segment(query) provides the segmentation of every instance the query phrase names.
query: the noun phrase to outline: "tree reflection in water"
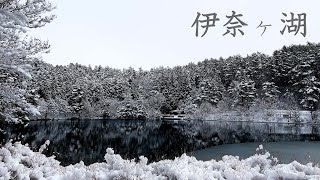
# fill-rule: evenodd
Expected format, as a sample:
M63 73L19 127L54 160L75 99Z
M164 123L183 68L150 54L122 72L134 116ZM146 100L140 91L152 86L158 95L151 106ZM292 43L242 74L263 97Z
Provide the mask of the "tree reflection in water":
M170 122L154 121L124 120L61 120L57 121L37 121L31 122L27 127L7 126L3 127L6 133L2 137L4 143L11 139L22 141L23 144L28 143L32 149L36 151L46 140L50 140L50 144L44 153L49 156L53 155L64 165L73 164L82 161L86 164L104 161L105 150L110 147L114 149L115 153L119 154L124 158L130 159L137 158L142 155L148 158L149 162L158 161L164 159L172 159L184 153L221 144L234 143L297 140L319 140L319 134L302 134L295 125L288 125L283 127L276 124L264 123L240 122L205 122L201 121L187 122L175 124ZM310 126L310 131L315 132L314 128ZM305 129L309 127L298 127Z

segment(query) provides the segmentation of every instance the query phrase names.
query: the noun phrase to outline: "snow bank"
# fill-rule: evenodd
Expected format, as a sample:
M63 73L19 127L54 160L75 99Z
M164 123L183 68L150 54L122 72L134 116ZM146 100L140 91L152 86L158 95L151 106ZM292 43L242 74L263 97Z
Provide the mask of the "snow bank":
M131 160L123 160L120 155L114 154L113 149L107 149L104 163L96 163L86 167L83 162L65 167L61 166L59 162L52 157L48 157L38 152L33 152L26 146L19 143L8 143L0 149L0 179L47 179L58 180L107 179L179 179L183 180L192 179L196 180L199 179L271 179L320 179L320 168L316 167L311 164L303 165L295 161L289 164L277 164L277 160L270 157L269 153L255 155L246 159L240 160L239 157L228 156L224 156L221 161L198 161L195 157L190 157L184 154L180 157L173 160L165 160L149 164L147 164L147 159L141 156L138 163Z

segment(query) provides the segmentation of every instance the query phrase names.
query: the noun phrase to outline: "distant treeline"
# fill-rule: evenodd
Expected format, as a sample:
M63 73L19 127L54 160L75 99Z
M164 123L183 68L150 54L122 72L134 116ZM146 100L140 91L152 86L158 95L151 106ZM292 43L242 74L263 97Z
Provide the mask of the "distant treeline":
M169 113L173 110L180 110L192 115L196 114L201 115L215 109L224 110L248 110L253 107L264 108L289 109L301 109L314 111L319 108L320 82L320 44L309 43L305 45L294 45L277 50L270 56L260 53L255 53L246 57L234 56L227 58L205 60L196 64L192 63L184 66L178 66L171 68L160 67L145 71L141 69L137 70L131 68L122 70L98 66L94 67L72 64L65 66L56 66L40 61L33 61L33 77L28 88L32 95L32 102L40 111L45 118L66 114L77 117L88 116L100 116L127 119L136 119L155 118L164 113Z
M146 71L141 69L137 70L131 68L122 70L99 66L93 67L75 64L53 66L40 60L34 60L30 62L32 66L32 79L26 81L27 86L19 86L20 90L26 91L23 96L24 101L32 105L27 109L18 105L9 107L15 111L5 111L12 113L11 117L17 117L21 119L27 119L30 114L30 107L34 107L41 115L34 114L32 118L43 118L98 117L128 119L146 119L159 118L161 114L166 114L177 109L194 118L202 118L206 115L217 111L242 110L240 111L268 109L300 109L314 111L319 108L320 82L320 44L309 43L305 45L294 45L277 50L270 56L260 53L255 53L246 57L234 56L225 58L205 60L196 64L192 63L184 66L178 66L171 68L160 67ZM11 84L8 80L17 78L14 73L7 73L5 78L7 87Z

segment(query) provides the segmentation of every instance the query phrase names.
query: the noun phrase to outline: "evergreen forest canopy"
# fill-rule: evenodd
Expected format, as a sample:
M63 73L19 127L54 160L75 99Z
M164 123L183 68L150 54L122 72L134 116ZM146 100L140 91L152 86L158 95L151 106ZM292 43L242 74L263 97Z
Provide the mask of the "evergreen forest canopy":
M320 44L309 43L305 45L294 45L275 51L271 57L260 53L255 53L246 57L234 56L227 58L205 60L196 64L191 63L187 65L170 68L159 67L146 71L140 69L136 70L132 68L121 70L98 66L94 67L72 64L65 66L54 66L42 61L32 61L33 79L29 81L28 91L35 97L30 103L39 108L40 112L47 117L53 117L66 113L74 117L100 116L124 119L137 119L156 118L173 110L181 110L186 113L200 116L217 108L221 111L236 110L248 110L252 108L265 109L297 109L314 111L319 108L320 82Z
M224 112L238 110L244 111L254 109L287 109L315 111L319 109L320 87L320 44L310 43L303 45L293 45L277 50L270 56L260 53L255 53L246 57L232 56L227 58L205 60L196 64L192 63L184 66L178 66L171 68L160 67L147 71L130 68L122 70L99 66L93 67L75 64L53 66L41 60L39 54L49 51L49 43L25 35L26 29L42 27L53 20L55 16L49 13L55 8L45 0L33 0L25 1L7 0L0 3L0 120L12 122L22 122L33 118L88 117L109 117L123 119L150 119L159 117L174 110L180 110L193 117L200 118L217 110Z

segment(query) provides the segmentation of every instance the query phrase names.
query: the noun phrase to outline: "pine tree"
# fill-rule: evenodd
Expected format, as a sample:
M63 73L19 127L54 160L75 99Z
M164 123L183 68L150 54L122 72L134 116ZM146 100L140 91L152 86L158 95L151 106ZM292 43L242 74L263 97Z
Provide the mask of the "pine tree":
M239 106L244 108L247 109L253 104L256 96L256 90L254 81L248 78L237 81L233 81L228 91L231 98L232 98L233 102L232 101L232 106L235 107Z
M37 39L27 38L23 38L23 34L25 33L27 28L36 28L41 27L52 21L55 17L47 13L53 10L52 5L44 0L17 1L9 0L0 2L0 70L1 74L0 87L0 120L15 122L28 121L30 116L39 114L35 106L28 101L32 96L27 89L28 82L31 78L31 73L30 75L31 67L30 62L36 59L39 53L46 52L48 48L48 44Z
M81 88L79 88L75 86L74 86L69 99L68 103L73 109L75 113L79 113L82 109L83 111L84 105L84 93Z
M276 86L274 82L267 82L269 81L265 82L262 85L261 98L264 102L269 103L275 103L278 99L279 101L280 90L279 92L279 87Z
M119 108L117 112L117 118L121 119L136 120L136 119L143 120L147 118L148 116L145 108L142 104L142 102L135 102L131 100L125 100Z
M210 103L212 106L216 106L221 99L224 92L224 88L221 82L218 78L209 78L202 80L199 85L200 86L195 95L193 102L199 106L203 103L208 102L206 103Z
M317 56L317 52L314 50L314 46L311 44L309 44L307 49L301 52L295 52L298 54L296 57L300 63L291 70L291 81L293 82L293 86L295 90L295 94L300 104L304 109L313 111L317 109L319 104L320 96L320 82L317 76L318 67L316 67L317 63L316 60Z

